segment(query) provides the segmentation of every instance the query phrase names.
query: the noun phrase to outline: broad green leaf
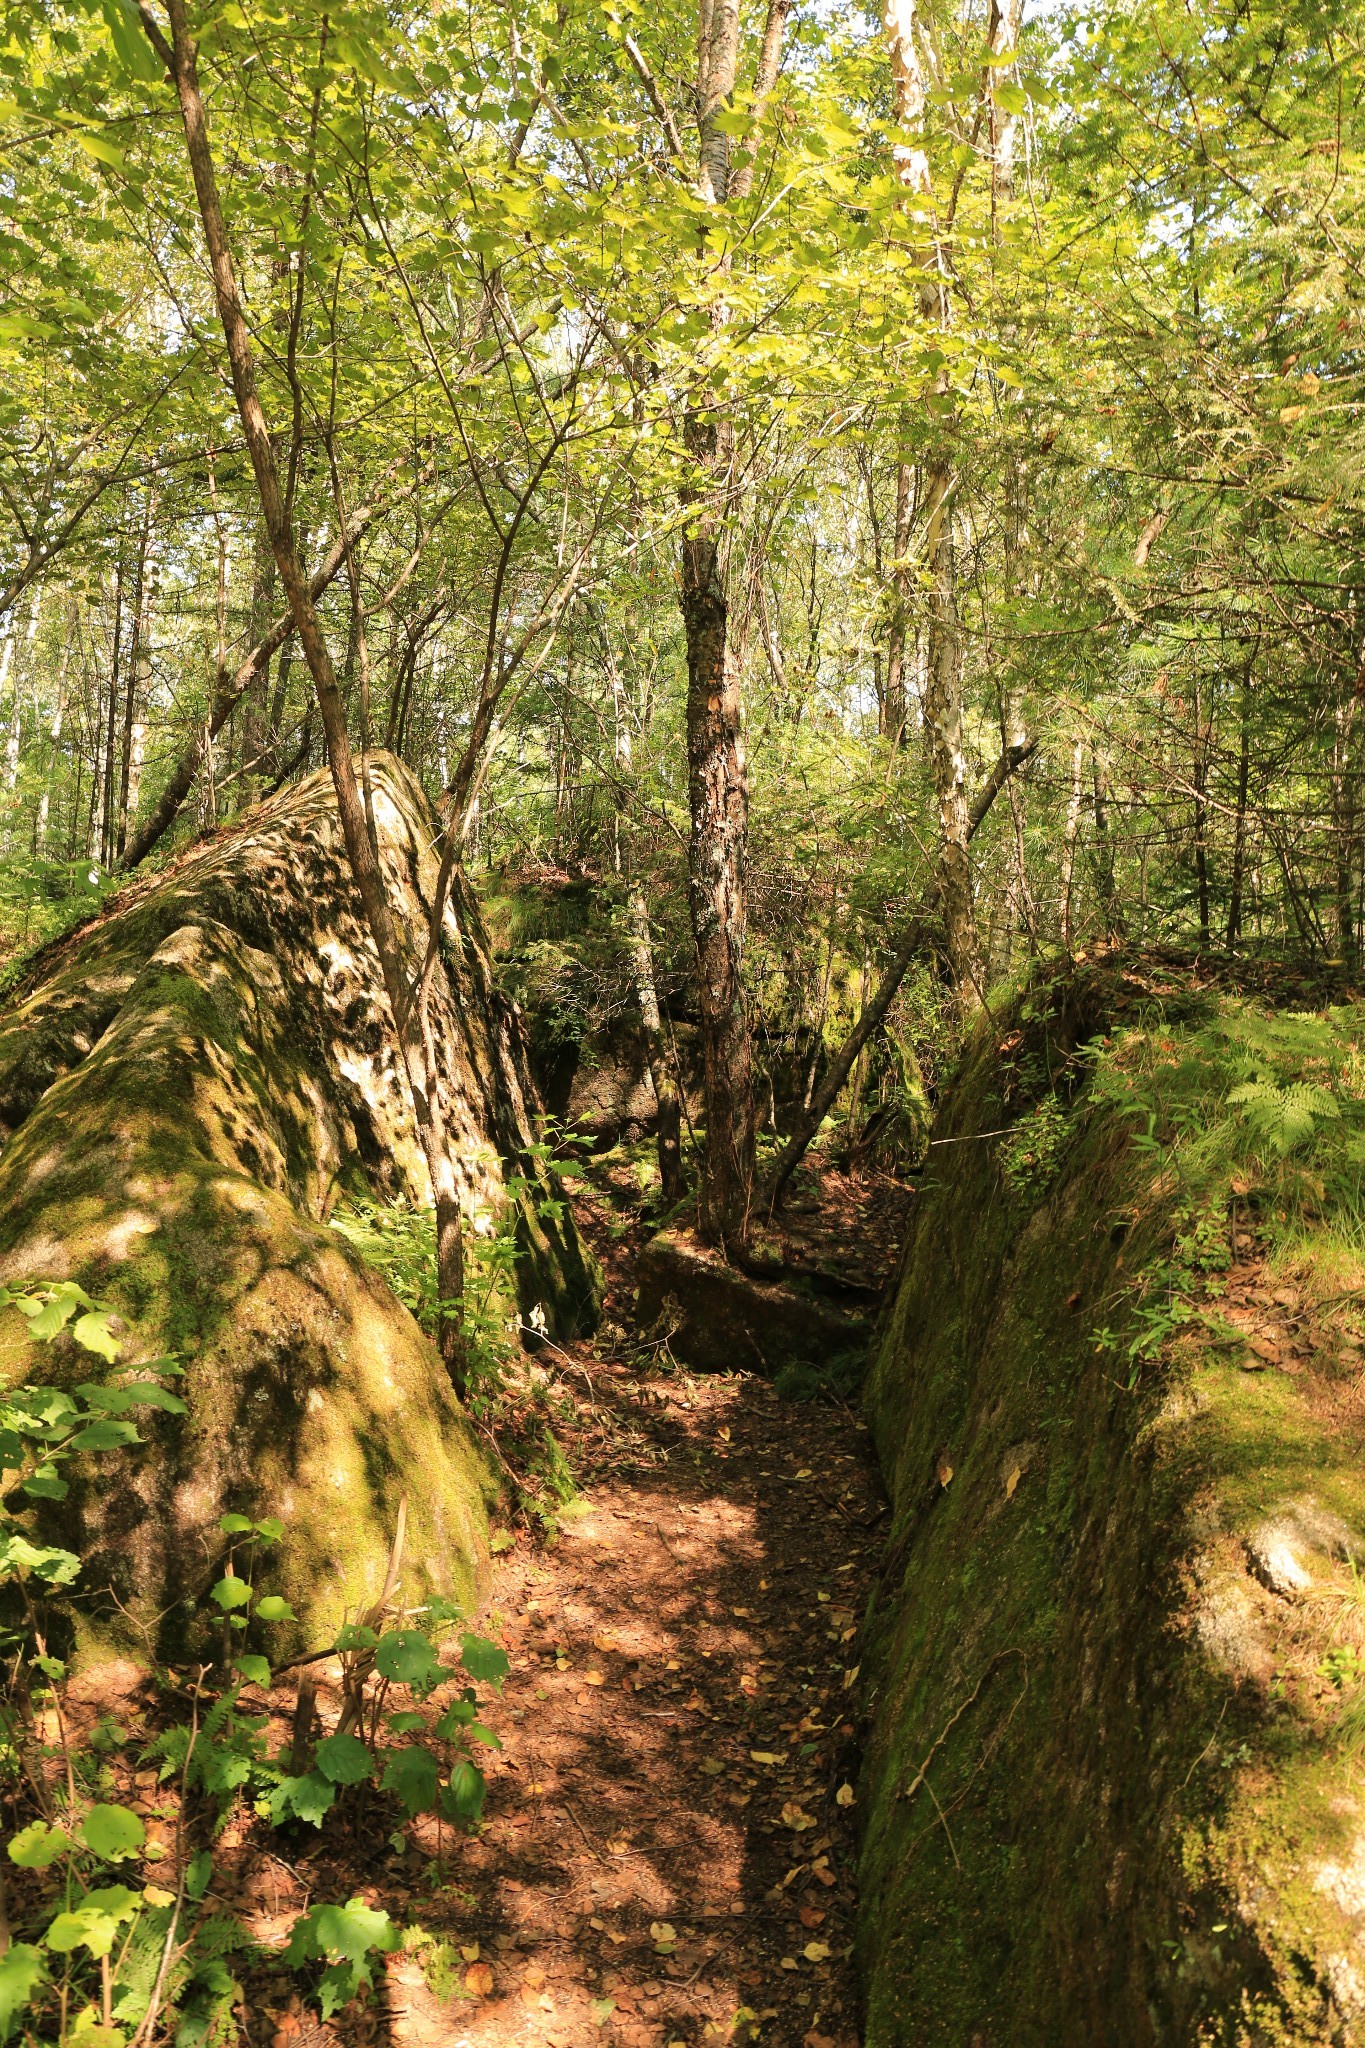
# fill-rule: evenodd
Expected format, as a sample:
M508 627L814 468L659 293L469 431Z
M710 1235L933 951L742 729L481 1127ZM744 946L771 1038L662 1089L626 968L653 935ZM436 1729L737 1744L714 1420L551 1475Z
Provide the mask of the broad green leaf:
M404 1710L386 1715L386 1724L394 1733L403 1734L424 1731L426 1726L426 1716L420 1712Z
M123 1886L115 1886L92 1891L72 1910L59 1913L50 1925L44 1938L48 1948L63 1954L84 1946L96 1958L109 1954L120 1925L134 1916L141 1904L141 1895Z
M291 1620L295 1618L294 1611L288 1601L277 1595L265 1595L256 1602L256 1614L263 1620L270 1621Z
M336 1795L334 1784L317 1770L302 1776L285 1778L271 1793L269 1803L271 1820L276 1825L293 1816L319 1828Z
M25 1868L47 1868L71 1847L70 1838L63 1829L41 1820L35 1820L18 1832L8 1843L8 1855L14 1863Z
M145 1826L140 1817L124 1806L112 1804L95 1804L83 1821L82 1832L87 1845L96 1856L109 1861L123 1860L136 1854L141 1850L146 1838Z
M375 1652L375 1665L380 1674L394 1682L418 1686L434 1682L434 1675L442 1670L429 1639L418 1630L402 1629L387 1632L381 1637Z
M69 1490L68 1483L59 1477L54 1467L48 1465L39 1468L22 1483L22 1491L34 1498L60 1500L65 1498Z
M480 1819L486 1795L486 1781L479 1769L465 1758L455 1764L440 1803L448 1816L467 1826L472 1826Z
M316 1767L332 1783L345 1785L358 1783L370 1778L373 1771L374 1759L367 1745L352 1733L331 1735L318 1745L315 1759Z
M79 148L96 161L123 173L127 173L127 162L122 152L104 138L84 130L75 130L72 137ZM99 1344L91 1344L88 1348L99 1349Z
M228 1534L244 1534L251 1530L252 1524L249 1518L239 1513L227 1513L220 1516L218 1525L221 1532Z
M439 1771L435 1759L423 1748L415 1746L389 1752L380 1785L384 1789L394 1792L410 1818L434 1806L439 1784Z
M462 1639L461 1660L472 1678L499 1686L510 1670L510 1662L505 1651L489 1640L472 1634L466 1634Z
M72 1335L81 1346L112 1363L119 1358L121 1347L109 1325L109 1314L103 1311L90 1311L77 1318L72 1327ZM78 135L78 139L84 147L89 139ZM115 151L111 154L116 158L119 154Z
M102 10L120 66L134 78L143 82L152 82L164 77L164 70L143 31L131 0L101 0Z
M68 1448L79 1451L92 1451L108 1449L142 1441L136 1426L131 1423L114 1419L101 1419L76 1432L68 1441Z
M24 1942L14 1942L0 1958L0 2041L7 2041L14 2029L15 2022L31 2003L34 1993L46 1977L47 1969L41 1950L35 1946Z
M234 1668L250 1681L264 1689L268 1689L271 1683L271 1668L268 1660L262 1656L250 1654L242 1654L235 1659Z
M252 1597L252 1589L249 1582L235 1576L225 1576L210 1588L210 1596L222 1611L226 1612L248 1606Z

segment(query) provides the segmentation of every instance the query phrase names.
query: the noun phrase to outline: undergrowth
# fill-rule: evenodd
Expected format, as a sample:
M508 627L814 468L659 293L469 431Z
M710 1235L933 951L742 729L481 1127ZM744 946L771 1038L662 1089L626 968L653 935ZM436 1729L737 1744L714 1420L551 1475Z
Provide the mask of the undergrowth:
M287 1602L259 1585L284 1524L230 1513L219 1520L223 1549L199 1593L199 1632L213 1646L197 1666L152 1671L153 1724L142 1743L107 1716L81 1746L62 1707L68 1668L52 1648L81 1576L82 1557L45 1537L41 1516L68 1495L67 1468L142 1442L138 1422L186 1412L170 1382L182 1371L172 1356L124 1373L110 1311L69 1281L0 1290L0 1306L25 1315L31 1339L47 1344L64 1336L114 1370L73 1390L27 1384L0 1395L0 1791L8 1816L5 1864L0 1866L0 2036L68 2048L144 2048L172 2038L178 2048L209 2048L232 2035L246 1972L258 1966L287 1967L316 1998L324 2021L373 1982L374 1957L399 1947L404 1931L362 1898L316 1902L297 1916L282 1947L261 1943L214 1889L215 1844L234 1815L261 1829L322 1828L336 1812L388 1830L394 1849L407 1847L406 1824L426 1813L459 1829L478 1826L486 1788L477 1757L500 1740L481 1720L478 1686L500 1688L509 1661L497 1644L464 1632L454 1665L442 1662L438 1646L461 1617L440 1599L406 1612L397 1606L405 1509L401 1504L385 1588L367 1610L345 1620L330 1644L276 1666L270 1653L272 1629L295 1619ZM174 1852L150 1838L141 1810L127 1802L112 1760L126 1750L164 1789L159 1809L174 1815ZM316 1730L312 1668L322 1661L340 1673L341 1715L329 1732ZM291 1739L271 1752L269 1693L291 1671L298 1690ZM22 1873L16 1898L6 1883L5 1868ZM438 1713L432 1696L452 1687Z
M378 1272L427 1333L434 1338L444 1309L457 1312L465 1342L468 1408L478 1427L494 1446L520 1513L552 1533L560 1511L577 1493L572 1474L553 1430L561 1405L550 1380L527 1353L550 1345L545 1307L536 1303L524 1317L518 1304L516 1278L519 1253L517 1219L523 1202L543 1221L559 1222L564 1206L527 1173L504 1176L504 1202L497 1213L482 1207L465 1227L464 1292L459 1304L443 1305L438 1287L434 1208L398 1200L386 1203L361 1195L348 1196L331 1218L332 1227ZM528 1162L548 1163L554 1149L551 1141L528 1146Z

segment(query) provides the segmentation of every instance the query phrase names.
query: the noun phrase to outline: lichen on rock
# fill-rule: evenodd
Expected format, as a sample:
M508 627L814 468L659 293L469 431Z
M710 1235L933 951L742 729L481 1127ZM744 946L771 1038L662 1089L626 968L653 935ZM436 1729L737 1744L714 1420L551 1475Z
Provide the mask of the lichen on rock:
M315 776L106 906L98 920L38 958L0 1023L0 1278L73 1278L120 1310L128 1363L174 1351L185 1369L186 1417L154 1416L144 1449L88 1464L63 1511L90 1557L86 1579L119 1595L111 1627L174 1648L222 1553L217 1519L226 1510L281 1517L288 1531L275 1570L304 1634L331 1626L379 1590L401 1494L410 1498L404 1587L471 1596L486 1554L491 1468L432 1346L407 1311L325 1223L346 1190L425 1204L431 1194L373 947L359 917L328 778ZM517 1203L522 1308L540 1305L550 1330L570 1331L596 1314L596 1275L565 1211L534 1198L555 1192L533 1154L530 1084L515 1021L495 994L473 899L461 892L447 915L432 1000L441 1081L463 1198L471 1214ZM386 880L410 964L422 959L435 880L435 820L416 780L395 760L371 762L375 825ZM0 1369L7 1377L89 1376L89 1359L35 1352L17 1315L0 1329ZM532 1191L508 1195L503 1180L514 1176Z

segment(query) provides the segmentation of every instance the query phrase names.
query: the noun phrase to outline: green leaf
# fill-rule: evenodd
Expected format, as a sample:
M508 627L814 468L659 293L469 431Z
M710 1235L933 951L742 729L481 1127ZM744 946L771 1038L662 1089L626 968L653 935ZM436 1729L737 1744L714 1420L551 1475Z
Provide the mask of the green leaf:
M79 1307L94 1308L90 1298L71 1283L61 1283L47 1292L47 1297L33 1296L20 1298L15 1304L28 1319L30 1337L36 1342L49 1342L61 1332Z
M86 1816L82 1828L84 1840L93 1853L104 1860L119 1861L137 1854L143 1846L146 1838L145 1826L140 1817L124 1806L112 1804L95 1804Z
M434 1732L441 1740L454 1740L472 1725L477 1717L477 1708L472 1700L460 1698L451 1702L437 1721Z
M164 70L142 30L136 13L128 0L101 0L101 8L110 33L115 53L121 68L139 81L152 82L164 78Z
M439 1772L435 1759L423 1748L414 1746L390 1752L386 1758L381 1784L383 1789L394 1792L410 1818L429 1809L435 1804L439 1783Z
M0 2041L8 2040L18 2017L32 2002L34 1992L46 1977L46 1965L41 1950L30 1944L15 1941L0 1959Z
M401 1936L385 1911L368 1907L362 1899L352 1898L346 1905L328 1904L315 1907L295 1921L286 1951L286 1959L292 1968L305 1961L319 1960L359 1962L372 1951L391 1952L401 1946Z
M0 1427L0 1470L15 1470L21 1467L26 1457L24 1441L14 1429L7 1427Z
M510 1670L510 1662L504 1650L489 1640L472 1634L466 1634L462 1639L461 1660L472 1678L499 1686Z
M295 1618L294 1611L288 1601L277 1595L265 1595L257 1601L255 1610L260 1619L270 1621L291 1620Z
M8 1844L8 1854L12 1861L21 1867L39 1869L47 1868L71 1847L70 1838L64 1830L41 1820L35 1820L18 1832Z
M126 160L122 152L104 138L82 130L75 130L71 136L79 148L96 161L125 174L128 168ZM88 1349L101 1350L100 1342L89 1343ZM108 1335L106 1330L106 1340L112 1342Z
M468 1726L467 1735L469 1740L494 1750L501 1750L503 1746L501 1739L497 1734L480 1722L474 1721Z
M57 1547L35 1545L22 1535L15 1533L0 1539L0 1580L10 1572L28 1570L50 1584L71 1584L79 1574L82 1560L73 1553Z
M271 1669L268 1659L260 1655L244 1654L235 1659L234 1668L250 1681L264 1689L268 1689L271 1683Z
M403 1734L424 1731L426 1726L426 1717L423 1713L414 1711L401 1711L386 1715L386 1724L393 1733Z
M187 1404L184 1399L153 1381L139 1381L132 1384L124 1390L129 1405L149 1407L171 1414L186 1414Z
M187 1868L185 1888L186 1896L197 1903L204 1895L212 1878L213 1862L211 1853L205 1849L191 1858Z
M39 1468L22 1483L22 1491L34 1498L60 1500L66 1497L69 1490L68 1483L59 1477L52 1466L46 1465Z
M336 1648L341 1651L348 1652L375 1648L379 1640L377 1631L360 1624L344 1624L336 1635Z
M449 1782L442 1795L442 1808L449 1817L467 1826L475 1825L481 1815L486 1795L486 1782L481 1771L467 1760L460 1760L452 1770Z
M278 1542L284 1535L284 1523L277 1518L269 1517L254 1523L255 1530L262 1540L269 1543Z
M374 1759L366 1744L353 1734L333 1734L319 1744L316 1754L316 1767L334 1784L353 1784L367 1780L372 1776Z
M74 1910L58 1913L44 1936L46 1947L58 1953L69 1953L79 1947L85 1947L96 1958L108 1955L120 1925L134 1916L141 1904L141 1895L122 1885L91 1891Z
M302 1776L285 1778L271 1793L269 1803L271 1821L276 1825L292 1816L318 1827L335 1800L335 1785L319 1772L314 1771Z
M395 1682L419 1686L436 1682L432 1673L442 1670L429 1639L419 1630L402 1629L387 1632L382 1636L375 1650L375 1665L381 1675Z
M218 1525L221 1532L228 1534L244 1534L251 1530L252 1524L249 1518L239 1513L228 1513L220 1516Z
M91 1451L107 1449L142 1441L134 1424L113 1419L103 1419L88 1425L74 1434L68 1441L66 1449Z
M93 1310L79 1316L72 1327L72 1334L79 1345L112 1363L118 1359L122 1348L110 1329L108 1312ZM104 160L115 164L120 169L126 168L120 153L105 144L102 150L90 149L90 153L104 156ZM76 138L82 147L90 148L91 138L78 134Z
M234 1576L225 1576L210 1588L210 1596L225 1613L246 1606L251 1602L252 1590L248 1581Z

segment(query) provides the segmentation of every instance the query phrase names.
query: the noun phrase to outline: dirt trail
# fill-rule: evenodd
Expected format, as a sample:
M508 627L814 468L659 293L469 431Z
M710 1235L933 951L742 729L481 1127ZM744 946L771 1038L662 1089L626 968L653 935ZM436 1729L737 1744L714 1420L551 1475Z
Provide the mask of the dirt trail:
M384 1896L491 1969L493 1985L475 2004L441 2002L415 1958L391 1962L387 2022L394 2041L501 2048L616 2042L623 2048L753 2038L776 2044L856 2043L851 1972L853 1813L839 1795L852 1776L854 1633L873 1567L879 1500L863 1433L850 1416L820 1405L785 1406L755 1379L680 1379L641 1388L618 1369L598 1368L593 1393L633 1435L638 1468L589 1490L590 1512L571 1523L553 1550L514 1554L501 1565L481 1623L504 1636L514 1667L494 1719L507 1747L493 1762L484 1832L453 1851L445 1888L434 1897L384 1887Z

